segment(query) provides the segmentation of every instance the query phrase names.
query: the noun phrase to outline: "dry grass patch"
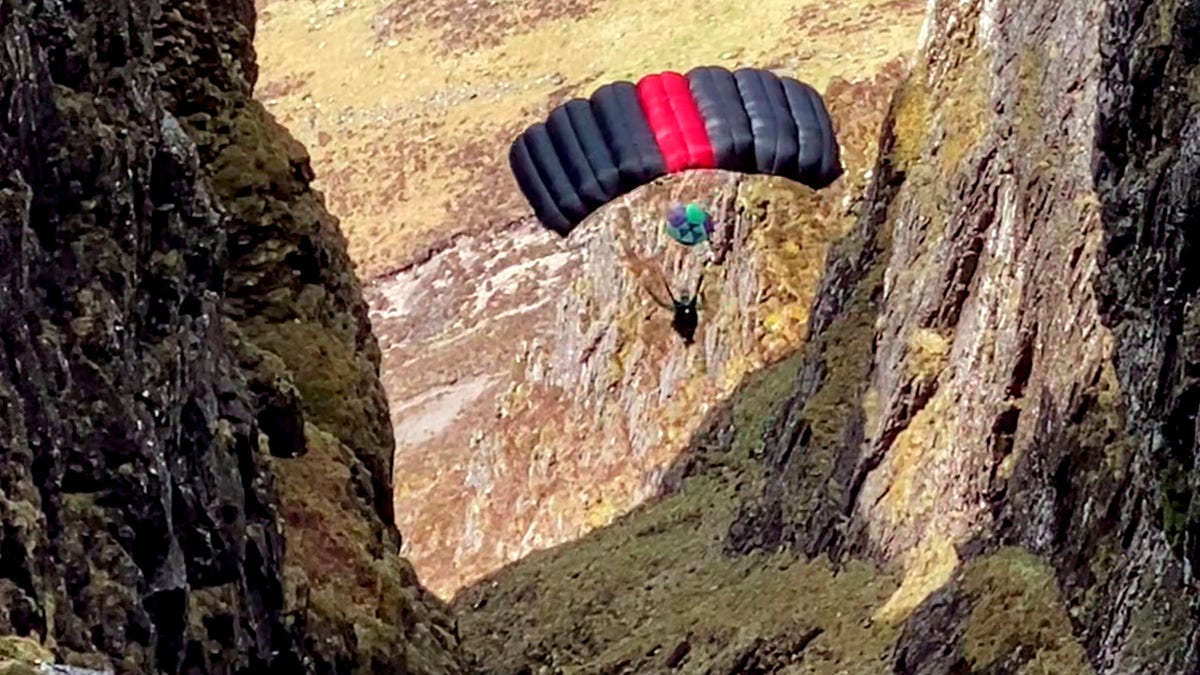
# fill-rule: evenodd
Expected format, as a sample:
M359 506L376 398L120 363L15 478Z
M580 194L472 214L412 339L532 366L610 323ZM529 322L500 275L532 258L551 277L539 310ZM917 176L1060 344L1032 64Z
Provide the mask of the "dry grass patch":
M526 0L522 1L486 0L435 0L431 2L415 3L404 0L396 0L376 15L373 23L380 43L392 39L401 39L420 31L432 31L438 34L442 54L452 54L498 46L506 37L533 29L546 22L561 19L579 19L594 11L599 2L591 0Z

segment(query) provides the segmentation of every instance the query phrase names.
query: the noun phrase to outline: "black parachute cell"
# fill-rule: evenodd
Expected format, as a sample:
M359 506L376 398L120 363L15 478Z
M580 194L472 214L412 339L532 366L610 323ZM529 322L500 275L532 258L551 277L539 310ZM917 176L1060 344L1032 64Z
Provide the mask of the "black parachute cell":
M713 80L729 124L729 130L733 141L736 160L730 168L734 170L751 170L755 164L754 139L751 122L746 110L736 81L732 72L724 68L714 67L711 71Z
M758 75L761 80L774 114L777 130L775 153L775 161L770 171L771 174L796 179L797 128L789 106L785 90L780 78L770 71L758 70Z
M572 99L562 106L566 111L584 154L604 194L604 200L608 201L621 193L619 172L592 111L589 101L581 99Z
M553 196L542 179L527 147L525 134L523 134L518 136L511 146L509 156L510 165L519 187L526 196L539 220L548 228L564 236L569 233L573 226L569 219L560 211Z
M799 149L797 157L797 180L816 189L824 188L842 174L839 152L832 128L832 123L819 95L811 86L786 77L783 82L797 130Z
M833 127L833 123L822 98L815 90L809 87L809 94L813 107L817 114L817 119L822 131L824 143L823 161L821 167L821 172L816 180L810 186L816 189L821 189L829 185L843 174L844 170L841 163L840 150Z
M704 120L718 168L737 171L754 171L754 139L750 120L747 115L735 80L731 72L721 67L702 66L689 71L686 76L694 99Z
M748 117L750 121L754 142L756 173L769 174L774 170L777 141L780 131L776 119L776 113L757 70L743 68L733 72Z
M583 148L579 134L572 124L567 109L561 105L551 112L546 123L546 128L559 158L575 190L586 203L588 213L606 202L608 198L594 172Z
M592 96L590 100L594 118L618 170L618 176L621 187L634 182L640 177L640 167L638 161L638 155L634 141L624 130L621 118L619 97L615 91L617 84L602 85Z
M666 164L648 123L642 112L635 86L631 82L619 81L601 86L591 97L591 106L597 123L619 171L621 193L629 191L666 173Z
M732 135L729 129L729 118L708 67L698 67L688 72L686 76L691 94L704 121L716 164L720 168L725 168L733 164L735 152Z
M556 205L569 222L572 227L584 219L590 211L574 187L558 155L545 124L536 122L525 131L525 139L532 161Z
M809 86L787 78L784 82L792 117L797 128L798 151L797 156L797 179L806 184L819 179L825 148L825 142L823 130L818 120L818 113L814 108L808 92Z

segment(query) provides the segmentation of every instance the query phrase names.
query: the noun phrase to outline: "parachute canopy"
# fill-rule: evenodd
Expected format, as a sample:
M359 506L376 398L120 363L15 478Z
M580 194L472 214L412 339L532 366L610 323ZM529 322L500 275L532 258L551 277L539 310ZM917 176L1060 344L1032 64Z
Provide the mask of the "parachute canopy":
M821 95L805 83L761 69L744 68L733 71L717 66L702 66L683 75L670 71L645 76L635 84L623 80L603 85L588 99L575 98L553 109L545 122L533 123L514 140L509 153L510 166L521 189L543 225L564 236L590 214L609 201L659 177L693 169L718 169L785 177L819 190L842 175L839 147Z

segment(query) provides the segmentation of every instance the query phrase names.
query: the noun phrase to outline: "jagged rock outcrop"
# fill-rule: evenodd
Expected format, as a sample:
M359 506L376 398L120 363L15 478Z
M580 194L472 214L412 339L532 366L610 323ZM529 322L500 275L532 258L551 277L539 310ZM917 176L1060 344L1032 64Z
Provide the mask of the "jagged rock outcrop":
M892 667L903 673L1014 672L1025 665L1066 671L1191 673L1198 667L1193 494L1196 485L1195 278L1188 257L1196 223L1200 162L1195 1L1026 2L935 2L915 71L896 94L865 216L845 250L831 264L813 310L812 336L790 410L767 447L768 488L730 530L730 550L788 547L847 560L865 556L898 565L906 574L892 605L893 616L907 618Z
M460 672L451 620L397 554L398 536L391 525L390 474L391 435L365 308L335 222L309 187L308 156L251 98L255 70L252 46L254 7L249 0L194 0L161 6L152 2L25 3L0 1L0 264L4 359L0 362L1 456L0 632L26 644L15 656L124 672Z

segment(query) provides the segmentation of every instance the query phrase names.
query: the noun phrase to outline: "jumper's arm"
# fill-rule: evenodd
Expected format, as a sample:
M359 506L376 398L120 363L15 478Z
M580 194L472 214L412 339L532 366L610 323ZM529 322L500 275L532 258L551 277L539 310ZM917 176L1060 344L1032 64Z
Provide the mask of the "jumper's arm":
M639 257L633 252L625 242L621 242L627 262L642 286L656 303L662 308L674 311L674 306L677 301L665 276L659 264L655 261ZM646 273L653 273L661 283L669 298L670 302L665 299L643 278Z

